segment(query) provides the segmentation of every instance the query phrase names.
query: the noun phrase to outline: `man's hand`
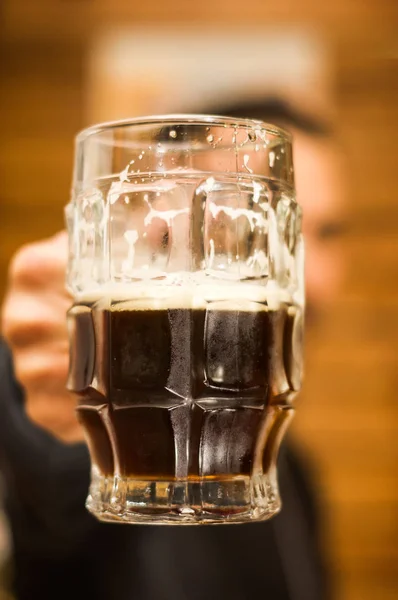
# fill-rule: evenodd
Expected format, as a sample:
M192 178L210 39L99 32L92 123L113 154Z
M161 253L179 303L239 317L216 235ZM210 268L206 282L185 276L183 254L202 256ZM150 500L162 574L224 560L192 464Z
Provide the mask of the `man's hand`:
M64 441L71 442L83 439L82 429L77 421L74 410L76 401L73 395L66 390L69 356L66 320L66 312L71 305L72 300L65 290L65 274L67 259L67 235L63 232L47 240L25 246L18 251L10 264L8 288L2 311L2 332L13 353L16 376L26 393L26 409L29 416L34 422Z

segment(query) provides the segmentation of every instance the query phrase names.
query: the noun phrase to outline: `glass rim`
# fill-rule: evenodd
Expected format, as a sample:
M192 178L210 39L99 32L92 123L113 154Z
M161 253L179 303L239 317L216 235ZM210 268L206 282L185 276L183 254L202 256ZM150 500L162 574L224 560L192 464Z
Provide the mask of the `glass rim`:
M245 118L237 118L219 115L195 114L183 114L173 114L146 116L142 116L125 119L102 122L85 128L79 131L76 136L76 142L81 143L91 137L109 130L138 125L152 125L164 123L164 125L195 125L236 126L242 128L256 128L277 136L289 142L292 140L292 134L287 130L279 126L260 120Z

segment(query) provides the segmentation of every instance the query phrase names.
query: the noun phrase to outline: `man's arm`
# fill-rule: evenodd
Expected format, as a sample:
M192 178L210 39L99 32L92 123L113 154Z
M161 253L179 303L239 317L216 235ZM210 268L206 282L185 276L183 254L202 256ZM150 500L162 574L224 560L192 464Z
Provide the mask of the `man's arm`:
M69 353L66 323L66 312L72 302L65 290L65 274L67 258L67 240L64 232L46 240L23 247L12 260L9 271L7 291L1 312L2 339L0 343L0 465L6 480L6 505L9 511L15 544L24 549L34 548L36 552L62 550L67 552L71 545L78 545L87 532L99 525L85 510L84 504L88 489L90 464L87 448L82 442L83 434L75 415L75 398L66 389Z
M98 525L85 509L84 504L89 484L89 459L86 446L82 444L66 445L30 421L24 410L23 393L21 388L15 380L10 353L4 341L0 339L0 467L4 475L6 492L6 509L10 518L15 546L19 551L40 553L57 552L70 552L72 546L78 546L86 535Z

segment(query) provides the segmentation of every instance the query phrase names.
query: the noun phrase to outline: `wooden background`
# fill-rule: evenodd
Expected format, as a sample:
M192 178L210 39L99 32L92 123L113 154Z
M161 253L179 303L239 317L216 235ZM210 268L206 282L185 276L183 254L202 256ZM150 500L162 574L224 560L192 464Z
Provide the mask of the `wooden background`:
M398 3L394 0L336 0L332 2L285 0L250 0L240 3L227 0L192 2L185 0L146 0L2 0L1 11L0 67L2 80L0 146L0 296L4 290L8 260L21 243L51 234L62 226L62 207L68 198L72 163L72 137L84 124L86 70L91 36L116 24L166 22L196 22L223 27L238 23L243 27L274 23L307 23L329 37L336 60L337 103L340 131L349 176L351 227L345 243L347 281L337 301L307 346L308 364L305 393L295 425L296 433L316 460L320 488L327 506L328 551L335 578L337 600L395 600L398 596L398 478L398 402L398 198Z

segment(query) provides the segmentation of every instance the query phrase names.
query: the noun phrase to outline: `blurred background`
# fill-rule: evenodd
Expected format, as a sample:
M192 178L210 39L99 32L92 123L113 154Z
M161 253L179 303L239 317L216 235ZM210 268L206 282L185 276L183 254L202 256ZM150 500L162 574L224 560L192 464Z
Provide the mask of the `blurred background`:
M267 96L282 98L300 110L331 124L344 163L347 228L342 244L346 279L337 297L307 338L307 375L293 432L315 464L319 491L324 504L325 547L334 582L336 600L391 600L398 597L398 442L398 357L397 353L398 327L398 3L394 0L338 0L327 4L317 0L239 1L132 0L3 0L1 4L1 47L0 248L0 297L4 294L8 261L19 245L52 234L63 226L63 207L68 200L72 168L73 138L77 130L96 121L146 114L203 110L208 106L260 99ZM8 564L10 555L6 523L0 522L0 562ZM2 580L6 588L7 567Z

